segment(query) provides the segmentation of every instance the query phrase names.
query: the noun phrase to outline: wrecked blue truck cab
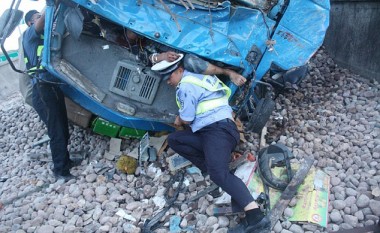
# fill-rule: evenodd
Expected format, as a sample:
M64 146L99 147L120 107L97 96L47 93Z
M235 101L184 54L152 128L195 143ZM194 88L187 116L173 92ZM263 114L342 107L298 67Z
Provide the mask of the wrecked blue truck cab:
M220 77L232 90L231 104L237 112L244 105L252 104L244 114L254 114L258 102L263 96L255 96L255 90L260 84L267 83L263 78L274 66L283 72L304 66L322 43L329 23L329 0L292 0L288 1L240 0L233 2L226 1L128 0L65 0L57 8L50 0L46 9L45 46L42 65L63 83L62 89L69 98L92 113L118 125L131 128L153 131L173 130L172 124L178 111L175 99L175 89L167 85L165 81L144 62L144 53L171 50L186 54L193 54L219 66L235 70L247 78L249 91L243 92L244 87L237 87L225 77ZM131 44L127 38L128 32L133 32L139 36L138 44ZM237 95L245 95L239 103L235 102Z

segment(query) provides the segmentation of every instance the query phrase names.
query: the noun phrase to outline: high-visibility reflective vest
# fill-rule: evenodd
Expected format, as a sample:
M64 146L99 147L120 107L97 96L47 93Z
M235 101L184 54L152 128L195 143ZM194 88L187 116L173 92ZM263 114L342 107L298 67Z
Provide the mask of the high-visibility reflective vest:
M202 80L196 77L192 76L186 76L182 78L179 84L184 83L188 83L196 85L206 89L207 90L211 92L224 91L225 91L225 95L221 97L207 100L204 100L198 103L196 111L196 115L197 115L201 114L218 107L229 104L228 101L231 94L231 91L229 87L228 87L222 82L217 78L214 79L213 76L205 75L202 79ZM176 101L179 108L181 108L181 106L180 102L176 96ZM211 84L210 76L216 82L212 83Z
M29 75L33 75L34 74L39 70L43 69L43 67L41 64L41 59L42 53L44 46L44 36L42 35L40 35L39 45L38 45L36 53L37 55L37 64L36 66L32 66L32 64L30 63L24 49L24 61L28 70L27 72Z

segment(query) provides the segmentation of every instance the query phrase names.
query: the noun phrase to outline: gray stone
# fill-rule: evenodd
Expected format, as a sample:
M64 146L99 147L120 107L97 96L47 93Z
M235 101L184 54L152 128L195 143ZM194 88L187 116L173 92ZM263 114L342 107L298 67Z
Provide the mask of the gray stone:
M218 219L218 223L221 228L226 227L229 225L229 219L225 216L219 216Z
M91 173L93 174L90 174L86 175L85 180L86 178L86 182L91 183L95 181L96 181L97 177L97 174Z
M291 231L284 229L280 232L283 233L293 233Z
M281 232L282 230L283 229L280 221L277 221L277 222L273 228L272 230L277 233Z
M96 196L105 195L107 192L107 187L105 186L98 186L97 188L96 186L95 192Z
M289 229L291 225L291 222L287 220L285 221L284 221L281 223L283 228L285 229Z
M331 185L335 186L339 185L341 181L339 177L332 177L331 180Z
M360 208L367 207L369 205L370 201L369 197L363 194L361 194L357 199L356 205L358 205L356 206Z
M350 224L353 228L357 226L358 222L358 218L356 216L348 215L344 215L343 218L345 223Z
M346 190L346 194L349 196L356 196L357 195L357 191L351 188L347 188Z
M380 201L372 200L369 201L369 206L372 211L373 214L377 216L380 216Z
M287 219L293 216L293 209L291 208L286 208L284 211L284 217Z
M54 231L54 227L52 226L47 225L43 225L37 229L37 233L53 233Z
M330 215L330 217L331 221L338 224L342 222L343 220L343 219L340 213L338 212L340 211L334 210L333 210Z
M346 230L351 229L353 229L352 225L347 223L342 223L341 226L341 228Z
M358 211L356 212L355 212L354 216L357 217L358 220L360 221L364 220L364 215L362 211Z
M304 230L300 226L296 224L292 224L290 228L289 227L289 231L293 232L294 233L304 233Z
M340 210L344 209L345 206L346 208L346 202L342 200L336 200L332 203L334 208L338 210Z
M217 223L218 223L218 218L214 216L212 216L208 218L206 222L206 226L212 226Z

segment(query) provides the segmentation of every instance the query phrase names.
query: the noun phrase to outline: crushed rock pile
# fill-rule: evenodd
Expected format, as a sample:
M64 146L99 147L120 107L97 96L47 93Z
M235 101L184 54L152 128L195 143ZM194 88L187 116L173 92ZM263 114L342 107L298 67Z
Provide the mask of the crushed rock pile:
M47 143L34 147L32 145L46 134L46 129L32 108L24 104L20 96L16 95L0 106L0 177L5 177L6 181L0 182L0 200L4 205L0 212L0 232L37 232L41 233L58 232L140 232L146 219L150 219L161 210L163 197L171 197L175 194L178 182L171 183L171 175L162 159L146 169L146 173L138 176L122 174L117 171L113 174L99 173L99 167L115 167L115 161L110 161L103 156L109 145L109 138L100 136L76 126L70 126L71 137L69 149L73 151L88 151L90 155L89 163L84 162L71 172L79 178L63 183L55 180L50 169L52 163L27 160L27 153L43 153L49 150ZM322 48L311 60L307 77L300 85L299 90L281 94L276 99L276 110L268 124L267 143L280 142L289 147L297 159L313 156L315 160L314 165L331 175L329 215L329 224L327 229L308 224L294 224L284 218L275 225L274 232L288 233L317 232L333 231L375 224L380 218L380 100L379 83L364 80L345 69L338 67ZM227 232L228 228L237 225L239 216L213 216L213 196L208 194L192 202L187 201L209 186L212 182L207 177L185 174L186 187L180 190L176 202L160 219L162 224L155 232L170 232L170 218L176 215L180 218L180 228L195 232ZM259 148L258 135L253 133L246 133L247 142L239 149L248 149L257 154ZM129 151L138 146L138 140L123 140L122 150ZM115 214L121 209L133 219L125 219ZM282 123L275 122L280 118ZM289 207L286 212L292 212Z

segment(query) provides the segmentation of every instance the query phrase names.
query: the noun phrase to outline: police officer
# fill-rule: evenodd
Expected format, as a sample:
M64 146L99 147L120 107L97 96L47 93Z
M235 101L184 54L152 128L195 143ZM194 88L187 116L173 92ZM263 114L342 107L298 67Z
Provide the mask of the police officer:
M177 116L174 123L176 126L189 125L190 128L170 134L168 138L168 143L171 148L179 154L189 160L203 172L208 172L212 181L218 185L232 197L233 201L237 203L245 212L246 216L244 221L234 229L230 229L229 232L243 232L258 233L269 232L270 224L269 217L263 215L246 186L241 180L229 171L229 164L232 152L240 140L239 133L232 117L232 110L228 103L228 99L231 93L230 89L215 76L192 73L184 69L183 65L179 61L173 65L162 70L160 72L169 85L176 87L176 98L179 109L179 116Z
M32 96L32 100L33 106L41 119L47 127L50 140L50 145L53 163L54 165L53 170L54 176L58 179L63 179L66 181L75 177L70 174L70 169L73 165L73 162L69 159L69 154L67 149L69 137L67 114L64 100L64 96L57 84L57 79L41 67L41 57L43 50L43 33L45 21L45 16L44 11L41 15L37 10L30 10L25 16L25 21L29 28L23 34L23 44L26 66L28 70L28 74L31 76L33 85Z

